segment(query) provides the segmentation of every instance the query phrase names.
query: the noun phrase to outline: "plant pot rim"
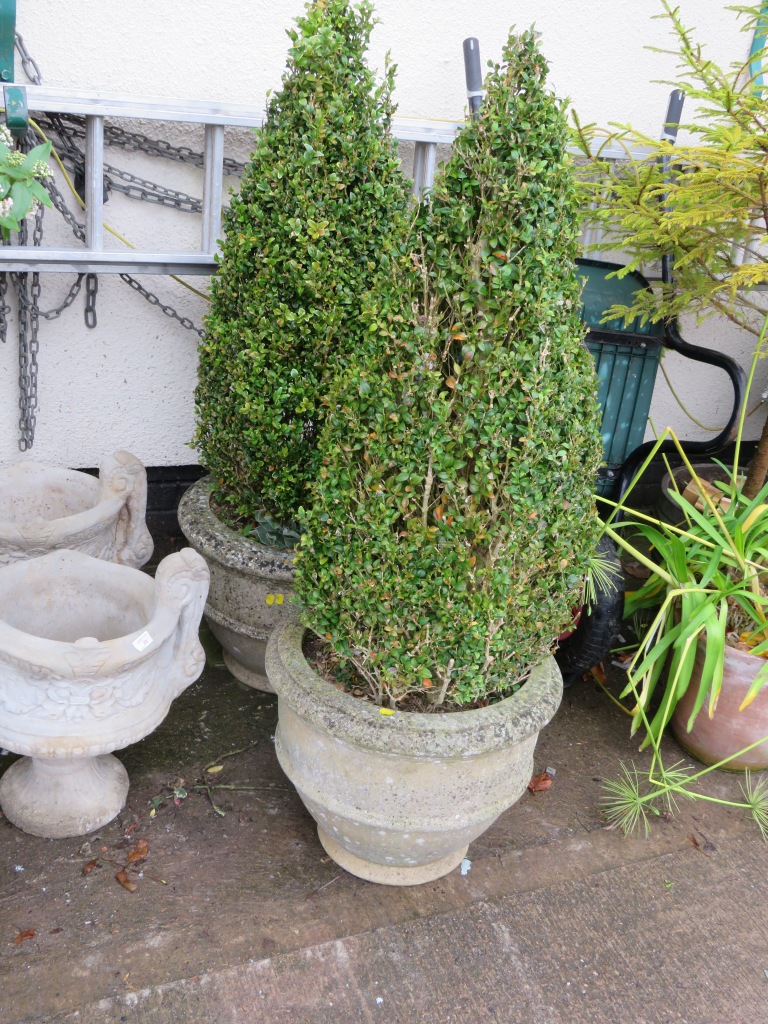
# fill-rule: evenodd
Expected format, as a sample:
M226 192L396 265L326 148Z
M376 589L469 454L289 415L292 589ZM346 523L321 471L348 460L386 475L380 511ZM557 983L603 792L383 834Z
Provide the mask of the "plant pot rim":
M193 484L183 495L179 503L177 516L180 528L190 543L205 557L235 570L262 574L266 571L270 578L288 583L292 583L294 552L275 549L246 537L229 527L212 512L210 505L210 494L213 482L210 476L205 476Z
M518 692L491 706L441 714L406 712L382 714L380 709L367 701L355 698L339 690L322 678L310 667L301 650L305 627L297 622L286 622L274 631L267 646L266 661L268 676L279 698L301 716L333 736L383 753L418 758L468 757L480 755L520 741L540 731L556 713L562 697L562 676L551 654L533 667L529 678Z
M710 460L708 461L692 461L691 465L698 476L706 476L706 471L711 470L715 475L719 474L726 479L731 477L731 468L724 469ZM663 474L660 485L663 495L672 488L672 480L673 476L679 483L679 478L691 477L688 468L684 463ZM746 476L747 466L739 466L739 474Z

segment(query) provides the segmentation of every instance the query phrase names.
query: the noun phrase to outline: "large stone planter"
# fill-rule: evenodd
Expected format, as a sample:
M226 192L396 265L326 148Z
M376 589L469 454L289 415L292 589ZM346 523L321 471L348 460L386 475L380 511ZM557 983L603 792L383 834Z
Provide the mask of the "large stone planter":
M702 640L697 645L696 658L690 684L675 708L670 724L675 738L681 747L705 765L715 765L726 759L731 759L723 767L728 770L740 771L747 768L757 771L768 769L768 686L764 687L743 711L739 709L759 670L765 666L765 659L726 645L725 650L722 686L712 719L708 714L708 701L700 710L689 733L687 723L694 706L704 662L706 648ZM759 744L737 759L733 755L755 743Z
M178 511L179 525L189 544L205 558L212 576L205 615L211 630L222 646L225 664L237 680L258 690L274 692L265 672L266 641L277 624L297 618L291 601L293 578L293 554L264 546L230 529L215 516L210 507L210 481L205 478L196 483L182 496Z
M120 451L106 458L100 468L99 477L28 461L22 461L0 472L0 566L17 560L34 558L56 549L75 549L98 558L137 568L145 564L153 552L153 543L145 523L147 491L146 472L141 462L128 452Z
M84 834L105 825L122 809L128 790L127 772L111 752L140 740L154 730L165 717L173 699L200 676L205 660L198 633L208 585L208 573L204 560L188 548L161 561L154 579L143 572L92 558L80 552L57 551L32 560L16 562L0 571L0 745L24 756L0 778L0 807L11 822L31 834L52 838Z
M483 833L525 790L532 774L533 752L539 731L557 711L562 694L562 679L553 657L541 663L518 693L491 707L447 714L382 714L375 706L345 694L320 678L308 665L301 651L303 627L293 622L275 629L267 650L267 671L278 696L278 725L275 740L279 762L318 825L318 836L328 854L342 867L363 879L393 885L408 885L433 881L460 865L470 842Z

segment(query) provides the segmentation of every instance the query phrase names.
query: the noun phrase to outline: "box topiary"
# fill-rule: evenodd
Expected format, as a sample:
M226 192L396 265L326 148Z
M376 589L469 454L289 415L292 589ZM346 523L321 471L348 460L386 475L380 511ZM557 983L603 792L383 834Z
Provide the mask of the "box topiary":
M366 0L353 7L347 0L313 0L289 35L292 43L281 89L269 101L266 123L257 134L254 152L224 219L225 234L200 351L196 443L201 463L209 470L219 511L232 521L258 519L262 510L281 523L293 521L319 465L315 443L323 421L329 380L361 342L360 299L386 261L385 240L405 216L410 198L390 131L394 69L389 62L379 85L364 59L373 24L372 5Z
M364 678L376 702L421 709L415 691L441 705L463 706L508 695L551 648L571 617L599 533L592 493L601 451L593 360L584 346L575 265L578 231L564 107L546 87L547 66L531 31L509 37L501 64L490 71L480 117L461 132L413 232L408 253L397 260L388 279L366 297L363 314L365 340L348 370L336 382L321 443L322 464L298 553L296 589L307 624Z

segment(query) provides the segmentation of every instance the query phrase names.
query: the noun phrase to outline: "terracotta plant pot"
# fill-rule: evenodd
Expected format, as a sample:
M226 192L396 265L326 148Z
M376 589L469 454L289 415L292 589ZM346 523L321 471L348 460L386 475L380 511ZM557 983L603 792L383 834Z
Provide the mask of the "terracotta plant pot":
M258 690L273 692L265 671L265 649L271 632L278 623L295 619L295 611L291 603L293 576L293 553L267 547L230 529L215 516L210 507L210 480L204 478L197 482L182 496L178 511L179 525L189 544L205 559L210 571L211 580L205 615L212 632L221 645L226 666L238 681Z
M763 658L726 646L722 688L713 718L709 718L706 703L699 712L690 732L685 730L694 703L704 659L704 645L700 642L697 647L695 667L691 683L676 708L671 721L672 732L680 746L703 764L710 765L716 764L759 740L766 739L759 746L724 766L729 770L763 770L768 768L768 686L762 689L752 703L741 712L739 708L758 671L765 663Z
M57 549L78 550L100 559L138 568L148 562L153 550L153 543L145 523L147 492L146 472L141 462L128 452L119 451L105 459L100 467L98 478L82 472L68 470L26 460L0 472L0 565L40 556Z
M458 867L471 843L523 794L532 775L533 753L539 731L554 716L562 697L562 678L551 656L535 668L520 692L488 708L443 714L381 713L378 707L341 692L312 671L302 653L303 627L293 622L276 628L267 648L267 671L278 697L279 720L275 740L278 760L318 825L318 836L327 853L346 870L366 880L393 885L425 884Z

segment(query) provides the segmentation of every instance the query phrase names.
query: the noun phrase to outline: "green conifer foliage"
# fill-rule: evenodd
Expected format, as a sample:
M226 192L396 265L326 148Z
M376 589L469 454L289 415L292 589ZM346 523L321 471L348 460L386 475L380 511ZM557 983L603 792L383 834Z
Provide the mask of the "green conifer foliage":
M215 495L233 517L252 519L262 509L282 523L294 520L318 466L317 442L330 380L360 343L360 298L385 263L385 241L405 215L409 197L390 130L394 68L388 65L381 85L363 60L373 24L372 5L366 0L354 7L346 0L314 0L289 34L292 44L281 90L271 99L238 195L234 196L224 221L225 237L200 354L196 439L201 461L211 473Z
M531 32L509 38L501 65L491 71L480 119L463 130L411 237L411 251L402 257L388 283L366 297L366 344L336 387L322 441L323 463L297 561L297 588L307 622L367 678L377 699L397 702L415 690L458 705L508 694L533 662L549 651L570 619L597 532L592 493L601 451L593 362L584 346L576 275L577 219L563 107L545 86L547 67Z

